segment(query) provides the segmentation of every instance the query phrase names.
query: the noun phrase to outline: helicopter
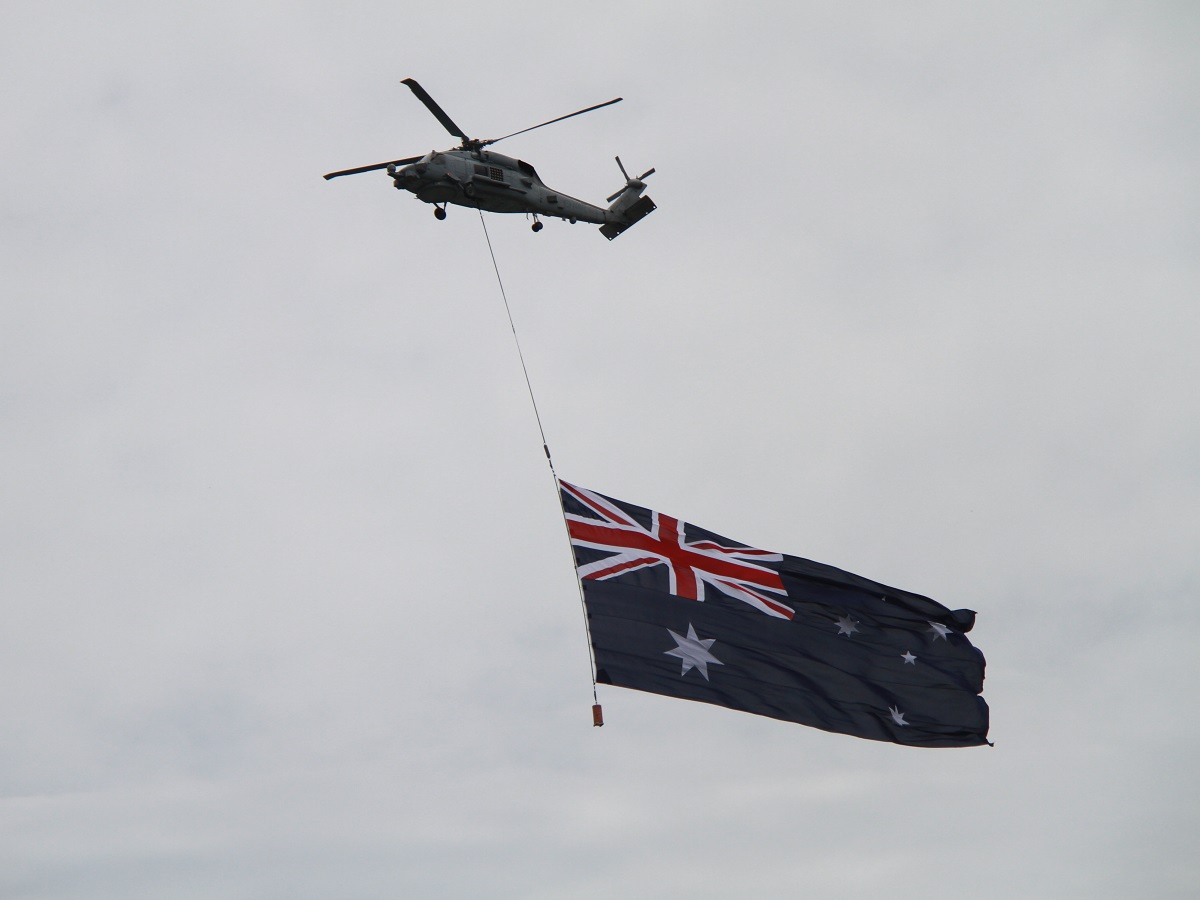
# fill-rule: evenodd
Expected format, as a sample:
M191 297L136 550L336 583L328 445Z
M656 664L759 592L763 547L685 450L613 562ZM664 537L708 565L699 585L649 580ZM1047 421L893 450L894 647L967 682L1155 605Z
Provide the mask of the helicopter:
M409 191L422 201L433 205L436 219L445 220L449 204L499 213L525 213L533 217L532 231L542 231L540 216L560 218L573 224L582 221L600 225L600 232L610 241L657 208L649 196L644 196L645 179L655 172L654 167L635 178L629 176L619 157L615 158L626 184L606 199L607 208L576 199L546 186L530 163L486 149L499 141L622 101L620 97L496 138L478 140L467 136L416 81L408 77L402 81L450 133L462 142L454 149L332 172L322 176L327 179L385 169L396 189Z

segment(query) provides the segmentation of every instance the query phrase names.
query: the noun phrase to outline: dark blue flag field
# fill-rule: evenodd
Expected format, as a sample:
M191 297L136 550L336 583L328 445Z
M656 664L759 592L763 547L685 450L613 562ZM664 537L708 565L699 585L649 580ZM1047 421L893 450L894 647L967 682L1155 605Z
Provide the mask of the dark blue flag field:
M981 696L985 659L966 637L974 622L974 612L949 609L924 596L890 587L821 563L751 548L680 520L559 481L564 508L583 593L598 682L722 706L864 738L922 747L976 746L988 743L988 707Z

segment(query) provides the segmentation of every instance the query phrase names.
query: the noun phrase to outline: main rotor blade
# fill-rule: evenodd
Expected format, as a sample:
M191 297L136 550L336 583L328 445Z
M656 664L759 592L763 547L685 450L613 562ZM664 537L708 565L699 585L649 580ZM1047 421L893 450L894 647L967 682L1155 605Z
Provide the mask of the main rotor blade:
M337 177L382 169L392 165L398 166L411 164L421 159L421 155L397 160L328 173L322 177L327 180Z
M479 142L482 145L489 145L526 132L604 107L620 102L623 98L619 97L612 100L583 109L512 133L499 138L491 139Z
M433 99L414 79L406 78L401 83L407 85L416 96L451 134L460 138L465 141L469 140L467 136L448 116Z

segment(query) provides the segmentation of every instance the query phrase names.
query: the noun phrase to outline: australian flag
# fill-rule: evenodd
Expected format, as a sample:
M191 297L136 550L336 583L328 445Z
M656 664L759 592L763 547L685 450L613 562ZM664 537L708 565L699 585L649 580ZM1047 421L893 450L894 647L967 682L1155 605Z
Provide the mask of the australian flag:
M966 637L974 623L974 611L949 609L924 596L893 588L821 563L749 547L667 515L633 505L560 481L564 509L584 596L598 682L722 706L864 738L925 747L975 746L987 743L989 709L981 696L985 659Z

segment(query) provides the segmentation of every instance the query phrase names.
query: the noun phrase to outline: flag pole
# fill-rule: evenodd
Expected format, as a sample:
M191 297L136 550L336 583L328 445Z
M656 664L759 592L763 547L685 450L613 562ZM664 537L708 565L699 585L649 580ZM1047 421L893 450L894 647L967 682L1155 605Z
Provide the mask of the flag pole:
M595 661L583 587L575 562L561 489L555 469L517 332L482 210L479 213L481 223L515 345L546 458L560 509L564 530L566 535L582 609L592 679L594 703L592 709L594 726L603 726L602 708L598 700Z

